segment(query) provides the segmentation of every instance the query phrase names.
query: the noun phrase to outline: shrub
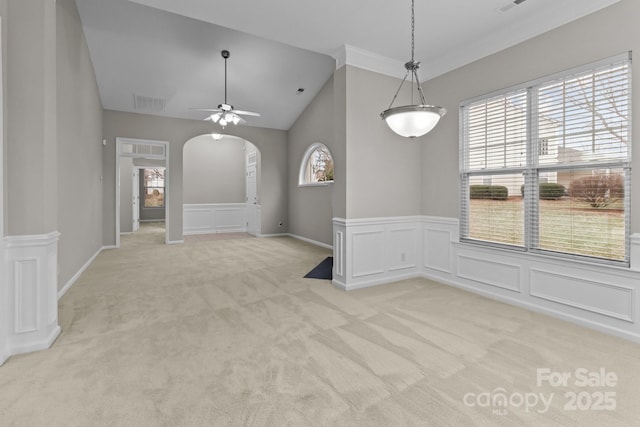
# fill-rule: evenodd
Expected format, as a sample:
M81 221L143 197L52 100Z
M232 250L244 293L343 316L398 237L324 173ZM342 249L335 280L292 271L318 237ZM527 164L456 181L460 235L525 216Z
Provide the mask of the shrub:
M565 188L563 185L555 183L539 183L539 198L543 200L556 200L560 198L565 195ZM524 197L524 183L520 189L522 197Z
M475 185L470 185L470 199L483 199L502 200L506 200L508 196L508 188L504 186Z
M470 199L489 199L491 195L490 185L471 185L470 188Z
M539 186L539 198L543 200L556 200L560 198L565 195L565 188L563 185L555 183L540 183Z
M508 188L504 186L491 186L490 189L490 198L493 200L506 200L508 197Z
M621 174L610 174L602 172L598 172L591 175L575 179L570 184L569 193L571 197L581 201L589 203L591 207L599 208L603 208L624 197L624 180Z

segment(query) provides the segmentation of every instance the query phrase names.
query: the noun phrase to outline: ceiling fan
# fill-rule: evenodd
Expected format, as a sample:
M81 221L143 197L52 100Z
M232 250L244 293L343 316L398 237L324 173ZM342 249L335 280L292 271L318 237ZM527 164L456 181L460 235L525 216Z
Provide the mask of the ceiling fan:
M224 99L224 103L218 105L217 109L207 108L196 108L191 110L212 112L213 113L203 120L210 120L221 125L223 129L227 124L233 124L235 125L247 122L240 115L259 117L262 115L256 112L237 110L227 102L227 60L230 56L230 52L227 50L222 50L220 55L224 58L225 64L225 79L224 86L225 92Z

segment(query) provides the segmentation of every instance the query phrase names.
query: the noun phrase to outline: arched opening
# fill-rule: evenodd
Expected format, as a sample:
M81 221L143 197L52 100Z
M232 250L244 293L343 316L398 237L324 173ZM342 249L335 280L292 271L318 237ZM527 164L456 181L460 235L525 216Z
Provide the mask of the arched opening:
M252 143L242 138L228 135L213 135L205 134L193 138L186 142L183 148L183 232L184 236L226 233L247 233L255 236L260 235L261 229L260 181L261 159L260 150Z

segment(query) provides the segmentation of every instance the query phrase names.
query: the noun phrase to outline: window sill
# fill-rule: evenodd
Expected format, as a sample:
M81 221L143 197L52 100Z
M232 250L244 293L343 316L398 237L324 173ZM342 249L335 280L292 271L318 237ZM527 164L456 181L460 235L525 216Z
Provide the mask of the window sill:
M331 185L335 181L326 181L328 182L309 183L302 184L298 184L298 187L326 187Z

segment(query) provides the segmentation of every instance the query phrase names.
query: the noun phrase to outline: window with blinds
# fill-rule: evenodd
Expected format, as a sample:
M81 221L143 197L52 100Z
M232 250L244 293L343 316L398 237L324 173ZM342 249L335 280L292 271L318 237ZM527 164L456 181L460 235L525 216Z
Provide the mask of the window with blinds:
M464 240L528 250L628 263L631 145L630 134L631 99L630 94L630 55L626 54L548 78L537 80L500 93L474 99L461 105L461 236Z

